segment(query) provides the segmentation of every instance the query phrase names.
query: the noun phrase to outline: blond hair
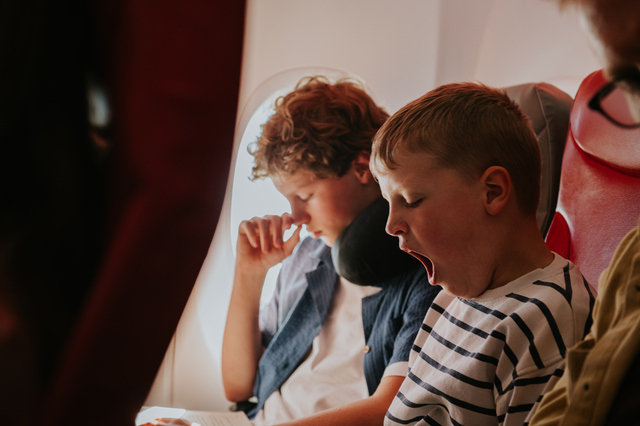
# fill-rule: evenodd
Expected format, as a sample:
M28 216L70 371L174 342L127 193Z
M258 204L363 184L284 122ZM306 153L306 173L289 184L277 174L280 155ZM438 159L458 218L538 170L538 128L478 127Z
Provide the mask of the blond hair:
M523 213L535 215L539 203L541 171L540 154L538 142L529 120L512 100L502 91L482 84L468 83L456 83L440 86L405 106L392 116L381 128L374 139L372 154L372 170L382 174L399 166L394 157L400 148L416 153L423 152L431 155L440 166L456 170L469 179L479 178L488 167L503 166L510 174L516 194L518 205Z

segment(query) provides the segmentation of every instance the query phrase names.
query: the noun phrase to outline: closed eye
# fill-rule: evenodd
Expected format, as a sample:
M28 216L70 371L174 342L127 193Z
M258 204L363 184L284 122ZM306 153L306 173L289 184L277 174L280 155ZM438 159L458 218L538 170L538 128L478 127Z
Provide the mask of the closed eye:
M422 198L412 202L406 202L405 200L405 207L408 208L415 208L419 206L421 204L424 199Z
M306 202L310 200L309 199L314 195L312 194L311 194L307 196L303 198L304 197L298 196L297 195L298 199L302 202Z

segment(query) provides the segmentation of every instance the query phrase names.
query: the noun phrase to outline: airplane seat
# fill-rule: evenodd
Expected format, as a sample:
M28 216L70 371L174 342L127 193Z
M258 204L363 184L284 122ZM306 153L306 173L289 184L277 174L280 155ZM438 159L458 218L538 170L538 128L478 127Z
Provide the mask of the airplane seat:
M537 222L542 235L546 235L552 220L557 201L562 159L569 123L569 116L573 100L569 95L549 83L528 83L504 88L508 96L515 101L530 120L540 145L542 167L540 203L537 214Z
M632 131L616 126L598 112L590 109L588 103L592 97L606 82L602 71L596 71L587 77L579 87L571 113L570 126L563 158L557 209L546 238L547 245L554 251L575 263L581 270L586 280L596 289L600 274L608 265L619 242L635 225L640 214L640 146L637 142L640 130Z
M108 97L113 134L106 155L104 209L98 232L105 237L94 278L82 281L89 289L53 369L52 378L41 394L32 398L19 426L132 425L150 389L210 247L224 199L231 162L240 82L245 13L245 2L197 0L188 3L143 1L90 1L92 13L85 19L68 25L92 28L97 46L87 56L95 55ZM40 131L43 137L34 156L51 158L46 170L57 170L66 165L65 152L52 145L50 134ZM77 57L63 61L52 55L60 76L75 70ZM56 210L44 211L55 220L53 228L68 231L71 227L58 224L65 218ZM81 203L61 189L58 203ZM53 120L50 129L63 129L61 140L72 133ZM62 250L55 240L47 248L52 255ZM58 20L43 21L57 31L63 28ZM75 13L76 3L67 1L62 10ZM55 305L57 299L45 299L45 292L42 305ZM49 264L34 257L33 267ZM68 141L61 145L79 149L79 144ZM30 8L25 16L33 15L33 2L25 2ZM43 36L43 28L37 27L29 31ZM80 88L84 88L86 76L78 77ZM79 100L86 104L86 94L81 90ZM61 258L76 260L63 250ZM62 188L66 181L57 179L55 185ZM74 176L66 168L61 175ZM46 13L38 8L36 17ZM31 119L37 123L42 119L36 116ZM43 96L51 93L48 85ZM3 253L0 245L0 267ZM60 275L61 282L69 275ZM84 267L76 262L74 268Z

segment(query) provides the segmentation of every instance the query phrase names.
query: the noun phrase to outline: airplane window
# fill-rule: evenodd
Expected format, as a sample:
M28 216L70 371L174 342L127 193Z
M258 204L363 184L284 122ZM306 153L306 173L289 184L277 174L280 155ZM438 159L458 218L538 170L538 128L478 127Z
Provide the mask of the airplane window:
M226 195L217 229L209 252L179 324L176 333L145 405L178 406L201 406L213 411L224 411L229 408L225 399L219 372L225 320L232 288L238 225L243 220L268 214L281 214L290 210L288 202L275 188L269 179L253 182L249 180L254 158L247 152L247 146L256 140L261 131L261 127L272 114L273 105L277 97L290 92L301 78L312 75L324 75L332 81L351 76L361 81L358 77L337 69L304 67L285 70L272 76L250 91L247 97L241 103L234 143L236 152L228 184L230 188ZM271 301L280 266L276 264L267 275L261 298L261 306ZM303 228L301 238L309 235Z
M231 241L234 255L236 248L238 227L241 221L249 218L271 214L281 214L291 210L285 197L278 192L270 179L251 181L249 178L253 164L253 158L247 150L248 145L257 139L261 131L261 125L265 123L273 112L273 105L277 97L287 92L285 91L278 91L264 101L252 116L243 134L236 159L231 202L231 212L230 223ZM281 265L275 265L268 273L264 285L261 300L261 305L268 303L274 291L277 276ZM301 233L301 239L309 234L304 228ZM284 237L288 238L290 231Z

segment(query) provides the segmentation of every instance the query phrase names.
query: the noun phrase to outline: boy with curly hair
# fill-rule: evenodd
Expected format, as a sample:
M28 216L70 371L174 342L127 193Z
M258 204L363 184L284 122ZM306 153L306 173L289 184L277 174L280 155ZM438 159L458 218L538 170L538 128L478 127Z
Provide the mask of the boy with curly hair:
M272 424L290 421L294 424L381 424L387 409L406 373L410 349L426 311L438 289L429 287L423 267L399 250L395 239L384 234L384 227L388 206L380 196L380 190L369 169L371 141L388 116L356 83L347 80L331 84L324 78L315 77L302 80L293 92L277 100L275 112L262 129L262 133L252 150L255 160L253 179L271 177L277 189L289 200L292 212L242 221L239 230L234 285L225 329L222 358L223 382L227 398L232 401L244 401L255 395L258 404L247 412L256 424ZM259 310L260 297L267 270L282 260L283 264L272 300L266 308ZM391 245L387 264L401 266L398 271L385 275L375 269L386 262L363 259L384 252L384 245ZM367 279L359 280L361 267L351 267L359 262L374 270ZM300 225L305 225L312 236L300 242ZM288 240L283 241L283 232L295 225L299 226ZM382 244L368 242L378 234L390 239ZM370 218L381 218L370 227Z

